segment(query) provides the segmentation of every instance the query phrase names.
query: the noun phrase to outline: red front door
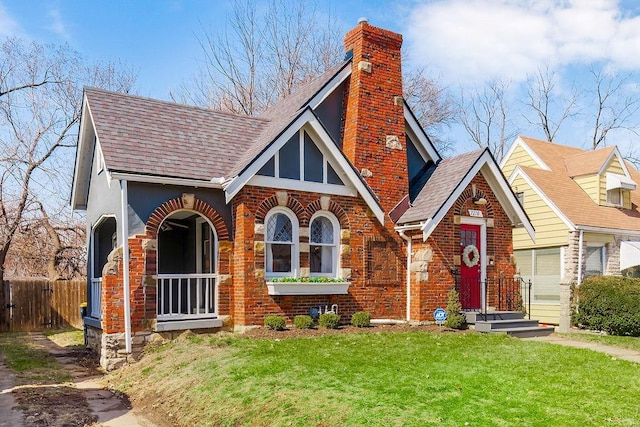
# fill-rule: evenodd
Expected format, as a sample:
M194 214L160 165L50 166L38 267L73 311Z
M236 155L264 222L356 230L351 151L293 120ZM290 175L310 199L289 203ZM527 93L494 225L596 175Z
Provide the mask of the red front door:
M481 262L480 255L481 251L480 242L480 225L462 224L460 228L460 253L461 257L460 272L460 296L461 304L463 309L481 309Z

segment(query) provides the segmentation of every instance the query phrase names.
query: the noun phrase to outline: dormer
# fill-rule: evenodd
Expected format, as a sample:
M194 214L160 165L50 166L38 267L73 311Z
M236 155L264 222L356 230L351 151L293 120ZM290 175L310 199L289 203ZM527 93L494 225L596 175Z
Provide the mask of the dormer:
M636 190L636 185L631 176L618 149L614 146L582 153L564 159L568 174L597 205L631 209L631 191Z

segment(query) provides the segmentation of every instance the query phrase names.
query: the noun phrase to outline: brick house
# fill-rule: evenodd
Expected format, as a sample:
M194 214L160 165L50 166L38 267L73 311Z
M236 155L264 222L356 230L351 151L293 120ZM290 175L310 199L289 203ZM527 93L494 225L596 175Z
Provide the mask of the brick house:
M256 118L236 115L89 88L85 89L72 196L72 208L86 211L89 242L87 336L89 344L100 353L102 365L110 369L135 356L150 334L193 329L231 328L238 330L262 324L265 316L278 313L291 322L296 315L334 308L346 323L354 312L366 310L378 321L431 321L434 308L446 305L448 291L458 285L466 310L495 306L501 299L495 283L499 277L513 277L511 232L514 226L524 227L533 238L533 228L488 150L442 159L402 98L401 35L362 22L345 36L346 60Z

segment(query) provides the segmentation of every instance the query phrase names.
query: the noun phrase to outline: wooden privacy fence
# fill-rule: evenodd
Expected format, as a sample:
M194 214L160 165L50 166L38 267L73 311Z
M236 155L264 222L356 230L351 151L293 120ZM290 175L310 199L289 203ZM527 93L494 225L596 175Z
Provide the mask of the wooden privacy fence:
M86 301L86 281L51 281L44 279L21 279L19 280L5 280L0 287L0 332L19 331L40 331L50 329L58 329L68 327L82 328L83 324L80 313L80 304Z

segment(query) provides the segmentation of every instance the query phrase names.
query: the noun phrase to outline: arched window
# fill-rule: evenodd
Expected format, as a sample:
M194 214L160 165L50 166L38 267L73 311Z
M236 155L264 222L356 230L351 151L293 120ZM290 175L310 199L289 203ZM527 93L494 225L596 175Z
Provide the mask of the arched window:
M283 276L297 276L298 268L298 222L296 216L288 210L280 208L276 208L268 213L265 223L266 227L265 242L266 274L272 277Z
M312 218L310 229L310 271L312 276L320 276L333 277L337 276L338 264L339 224L335 217L328 213L323 212Z

